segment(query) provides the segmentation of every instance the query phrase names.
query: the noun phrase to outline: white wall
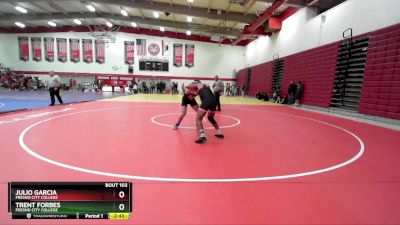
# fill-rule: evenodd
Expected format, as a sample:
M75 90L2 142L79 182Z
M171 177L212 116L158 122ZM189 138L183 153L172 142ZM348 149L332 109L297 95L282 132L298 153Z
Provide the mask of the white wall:
M315 17L309 18L313 13L311 8L303 8L283 22L281 31L269 37L261 37L246 46L245 55L245 66L252 66L272 60L274 54L278 53L280 57L282 57L341 40L343 31L349 28L353 28L353 35L358 35L399 23L400 21L400 0L349 0ZM325 16L325 21L322 20Z
M233 78L233 71L243 67L244 65L243 59L244 47L217 44L165 38L124 33L117 34L116 42L106 45L106 61L103 65L94 62L89 64L82 62L82 56L80 62L74 63L69 60L65 63L55 61L51 63L44 60L39 62L32 61L32 52L30 52L30 60L26 62L19 60L18 49L18 36L41 37L93 39L87 32L67 32L65 33L46 33L24 34L0 34L0 62L12 67L16 70L29 71L46 71L79 72L121 74L128 74L128 66L124 62L124 41L136 41L137 38L142 38L147 40L147 45L153 42L160 43L163 39L169 46L169 72L139 71L138 64L139 57L135 53L134 74L145 75L170 76L195 77L212 77L217 74L223 78ZM173 66L173 50L172 46L174 43L187 44L195 44L195 63L194 67L190 68L184 66L178 67ZM114 70L113 67L118 67L118 70ZM43 54L44 59L44 51L42 46Z
M116 43L108 45L106 49L106 64L95 63L87 64L83 62L75 63L70 62L62 63L56 61L51 63L45 61L35 62L31 60L27 62L20 61L18 55L18 36L26 36L77 38L91 38L87 32L76 33L72 32L66 33L16 34L0 34L0 62L17 70L32 71L47 71L51 70L69 72L78 72L127 74L127 66L124 62L124 41L134 41L138 38L147 38L147 43L156 42L160 43L161 39L165 40L170 46L169 54L170 72L139 71L138 66L139 57L135 55L134 74L147 75L193 77L213 77L216 73L222 78L232 78L233 71L272 60L273 55L277 53L282 57L337 41L342 39L342 32L349 27L353 28L354 36L395 24L400 22L400 0L349 0L320 15L312 17L313 11L308 8L303 8L283 22L282 29L279 33L274 34L270 37L261 37L249 44L246 48L241 47L183 40L146 36L124 33L118 33ZM192 69L184 66L178 68L172 65L172 43L195 44L195 65ZM117 66L120 70L113 70L112 66ZM324 16L326 21L321 21Z

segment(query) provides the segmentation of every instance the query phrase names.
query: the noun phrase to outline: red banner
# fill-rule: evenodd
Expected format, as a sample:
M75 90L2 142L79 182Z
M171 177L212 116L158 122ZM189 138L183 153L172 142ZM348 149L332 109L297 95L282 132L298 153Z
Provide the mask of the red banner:
M111 76L103 75L99 76L101 75L97 76L96 75L96 80L112 80L129 81L134 81L135 79L135 77L131 76L117 76L109 75Z
M39 37L32 37L31 39L32 53L34 62L35 61L41 61L42 59L42 55L41 38Z
M128 81L133 82L131 81L135 81L135 77L131 76L96 76L96 80L101 80L101 82L105 85L113 86L111 85L118 86L127 85Z
M69 39L70 43L70 60L75 63L80 61L80 41L79 39L75 39L71 38Z
M45 51L45 57L46 61L53 62L54 60L54 38L44 38L44 43L45 43L44 47Z
M92 63L93 61L93 43L91 39L83 39L82 42L83 60L87 63Z
M134 64L134 42L132 41L126 41L124 42L125 48L125 63L129 65Z
M63 38L57 38L56 41L57 41L57 45L58 59L61 62L66 62L67 60L67 39Z
M195 46L193 45L185 44L185 65L190 68L194 66L194 48Z
M183 45L181 44L174 44L173 47L173 64L178 67L182 66L183 50Z
M96 62L100 63L101 64L105 62L105 42L101 40L95 40L95 52Z
M28 61L29 59L29 42L28 37L18 37L19 45L19 55L20 59L24 61Z

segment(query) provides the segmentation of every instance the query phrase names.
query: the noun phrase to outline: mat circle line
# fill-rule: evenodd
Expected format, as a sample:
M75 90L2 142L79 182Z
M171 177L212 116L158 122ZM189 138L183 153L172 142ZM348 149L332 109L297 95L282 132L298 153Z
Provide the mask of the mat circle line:
M154 116L151 118L151 122L152 122L158 125L162 126L169 127L173 128L174 126L172 125L160 123L161 122L156 121L156 119L162 117L162 116L173 115L181 115L178 113L167 113L165 114L161 114ZM236 121L234 124L224 126L220 126L220 128L228 128L238 126L241 122L240 120L236 118L231 116L223 115L220 114L219 116L228 118L232 119ZM198 129L195 127L179 126L179 129ZM216 129L213 127L205 127L203 128L208 130L211 129Z
M170 182L212 183L235 182L248 182L265 181L287 179L308 176L322 173L332 171L351 164L362 156L365 150L365 146L363 141L357 135L346 129L326 122L313 119L306 117L270 111L267 110L263 111L292 117L300 118L316 122L330 126L345 132L351 135L359 142L360 148L357 154L351 158L343 162L336 165L321 169L298 173L282 175L259 177L237 178L170 178L160 177L140 176L107 172L83 168L62 163L45 157L35 152L26 145L24 139L27 132L34 127L42 123L59 118L79 114L97 111L121 109L138 108L146 108L144 107L114 107L110 108L104 108L80 111L49 118L42 120L30 125L21 132L18 140L21 147L29 154L38 159L53 165L77 171L98 175L117 178L141 180L149 181Z

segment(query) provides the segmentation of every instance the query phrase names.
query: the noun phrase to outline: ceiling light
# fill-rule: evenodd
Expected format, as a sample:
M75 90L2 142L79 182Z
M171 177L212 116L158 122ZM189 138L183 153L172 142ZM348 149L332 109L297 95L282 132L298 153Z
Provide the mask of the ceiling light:
M130 24L134 27L137 27L137 24L134 22L133 22Z
M20 22L15 22L15 25L21 28L25 28L25 24L24 24Z
M126 10L122 9L121 10L121 14L124 16L128 16L128 12Z
M93 6L89 4L90 5L86 5L87 9L92 12L95 12L96 10Z
M53 26L51 27L56 27L56 23L53 21L48 21L48 25Z
M22 13L27 13L27 10L24 8L19 6L15 6L15 10L16 10Z
M187 22L190 22L188 23L192 22L192 17L190 16L187 17Z
M153 16L156 18L159 18L159 13L157 12L153 12Z
M165 31L165 28L164 27L160 27L160 31L163 32Z
M75 19L73 20L75 24L81 25L82 23L79 19Z
M189 30L185 32L187 33L186 34L189 36L191 35L191 31Z
M189 3L193 3L193 0L188 0Z
M108 27L112 27L113 25L111 22L107 21L106 24Z

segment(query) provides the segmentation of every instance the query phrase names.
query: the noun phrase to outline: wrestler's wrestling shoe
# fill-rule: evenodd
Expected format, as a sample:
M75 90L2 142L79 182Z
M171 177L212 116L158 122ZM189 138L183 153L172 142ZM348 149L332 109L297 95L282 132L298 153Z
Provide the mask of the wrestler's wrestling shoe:
M204 143L208 140L204 137L200 137L199 139L194 142L202 144L200 143Z

